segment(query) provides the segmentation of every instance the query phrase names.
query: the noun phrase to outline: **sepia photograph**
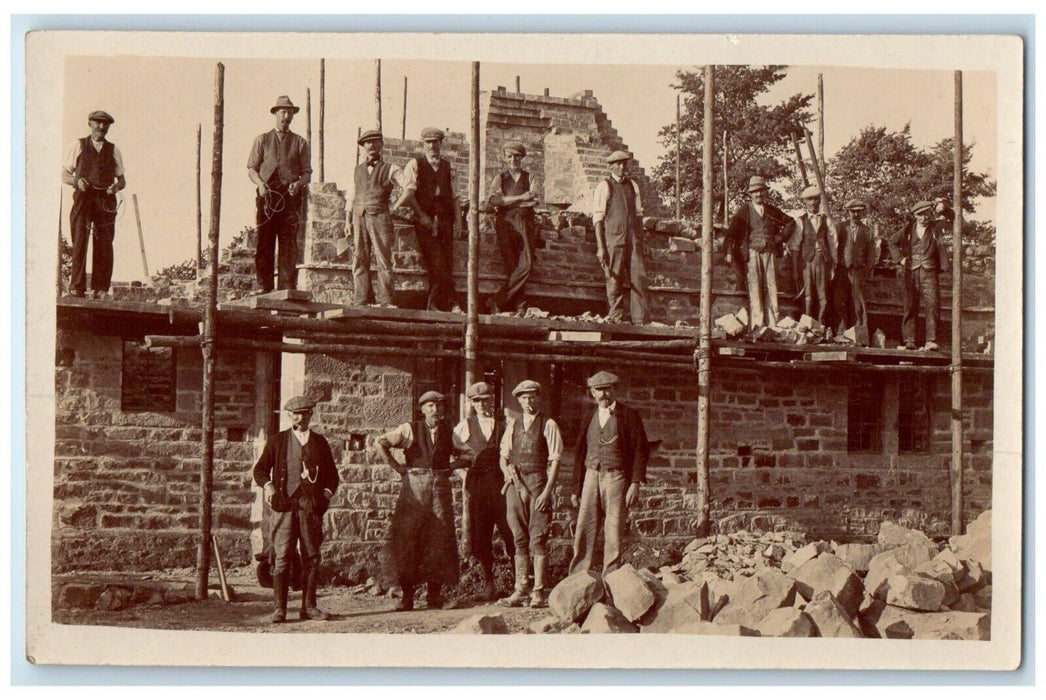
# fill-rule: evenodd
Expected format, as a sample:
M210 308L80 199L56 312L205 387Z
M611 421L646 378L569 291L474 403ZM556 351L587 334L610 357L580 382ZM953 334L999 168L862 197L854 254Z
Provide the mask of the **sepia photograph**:
M357 667L1015 669L1022 658L1023 42L1007 36L285 34L43 31L26 36L27 656L36 664L209 665L283 665Z

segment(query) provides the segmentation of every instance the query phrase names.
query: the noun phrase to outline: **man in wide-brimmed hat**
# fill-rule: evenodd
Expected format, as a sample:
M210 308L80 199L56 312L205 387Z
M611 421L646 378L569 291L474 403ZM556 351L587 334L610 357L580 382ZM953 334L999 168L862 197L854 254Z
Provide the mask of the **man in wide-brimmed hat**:
M591 569L599 529L602 524L604 543L602 569L604 575L620 567L622 546L628 509L637 503L640 484L645 482L649 446L642 418L635 409L618 400L615 392L620 379L611 372L601 370L587 380L588 391L597 405L582 421L575 449L572 503L578 512L570 574Z
M503 145L503 155L507 168L493 178L488 189L490 205L495 208L495 231L504 269L507 277L496 293L488 299L488 307L492 314L505 310L514 311L521 315L526 311L526 285L533 269L537 231L534 218L534 208L540 201L541 184L539 178L522 169L522 163L527 153L524 144L518 141L509 141Z
M747 289L749 300L749 320L751 328L776 326L779 315L777 293L776 262L784 243L792 233L793 220L769 202L769 189L764 177L756 175L750 178L748 188L750 201L736 212L731 220L727 234L727 261L734 264L742 287Z
M291 425L268 440L262 454L253 469L254 481L263 488L266 501L273 511L271 540L275 555L273 578L275 606L271 619L275 624L286 621L290 558L299 544L302 557L302 599L300 619L328 620L329 615L317 608L316 597L323 531L323 516L339 483L339 477L327 439L309 429L315 401L303 396L295 396L283 406Z
M472 450L459 439L444 416L445 396L437 391L427 391L417 401L424 418L403 424L375 439L375 450L402 478L400 492L390 524L385 555L386 578L402 587L403 596L396 610L413 610L415 587L421 583L427 584L427 604L430 609L441 608L446 603L440 588L457 583L460 573L451 494L450 476L453 469L465 467L473 459ZM389 451L393 448L403 449L404 463L400 463Z
M105 111L95 110L88 115L90 135L77 140L70 145L63 160L62 178L64 183L73 187L73 202L70 214L70 232L72 243L72 261L69 293L73 296L84 297L86 290L86 256L88 241L92 240L92 296L98 298L106 296L110 286L114 261L113 242L118 205L115 194L126 186L123 162L119 149L105 137L115 119Z
M869 345L867 310L864 295L864 286L871 274L877 259L874 235L862 219L868 206L861 199L851 199L844 204L849 220L839 228L833 257L836 269L832 284L833 305L839 332L854 326L857 345Z
M645 324L649 319L648 282L644 259L646 252L645 234L642 225L643 208L638 185L628 177L628 168L632 158L626 151L611 152L607 159L610 176L599 182L593 193L593 218L597 248L597 259L605 275L609 321Z
M273 291L276 250L278 245L278 272L276 285L279 290L296 288L297 234L303 215L304 192L312 173L310 148L305 139L289 130L293 117L299 110L286 95L279 97L269 112L275 116L275 128L258 136L253 142L247 164L249 178L256 187L256 232L255 273L262 293Z
M942 266L940 237L945 233L941 221L951 219L955 213L943 203L923 200L917 203L910 209L914 218L888 240L892 260L902 268L903 317L902 321L903 349L916 350L916 324L920 307L925 318L925 341L924 350L931 351L939 349L936 339L937 328L939 321L939 286L938 275Z
M834 249L829 240L836 236L834 223L826 211L821 211L821 190L816 186L810 186L803 190L801 197L805 211L795 222L794 232L788 244L791 251L801 263L804 294L804 313L822 323L826 324L829 307L828 291L835 265L832 256Z

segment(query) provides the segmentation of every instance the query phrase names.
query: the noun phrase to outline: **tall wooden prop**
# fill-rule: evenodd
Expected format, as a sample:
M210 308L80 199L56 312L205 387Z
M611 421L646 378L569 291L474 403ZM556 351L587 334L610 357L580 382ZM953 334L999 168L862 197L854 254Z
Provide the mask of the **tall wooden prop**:
M820 191L821 212L828 214L828 197L823 174L823 170L819 164L819 158L812 141L812 136L809 130L806 130L806 136L807 142L811 155L811 165L814 171L816 183Z
M325 59L321 59L320 63L319 102L318 125L318 164L319 182L325 182L324 167L324 133L325 99Z
M207 598L208 580L211 557L213 468L214 446L214 410L217 296L218 288L219 236L221 201L224 106L224 64L217 63L215 76L214 131L212 155L210 228L209 233L209 280L205 311L202 347L203 361L203 384L202 453L200 469L200 536L197 553L197 568L196 597L201 600Z
M359 140L362 134L362 127L358 126L357 130L356 151L355 162L355 166L358 167L360 158L360 151Z
M714 66L706 65L704 69L704 110L702 172L702 233L701 256L701 290L699 319L698 376L698 422L696 454L697 458L697 536L701 537L709 534L711 528L708 454L710 414L712 250L713 124L714 83Z
M675 215L676 219L681 219L681 184L680 180L681 174L681 141L680 136L681 132L680 127L681 122L680 115L680 95L677 93L676 110L676 147L675 170Z
M57 295L60 297L63 291L63 272L62 268L63 256L63 235L62 231L63 227L62 221L63 215L63 206L64 188L60 190L59 213L57 248Z
M953 169L953 200L952 205L954 212L952 254L952 342L951 417L952 439L951 480L951 529L953 534L962 534L964 515L963 435L962 364L962 216L963 107L963 88L961 71L955 71L954 76L955 87Z
M729 217L729 186L728 163L728 132L724 128L723 141L723 153L722 158L723 180L723 226L728 225Z
M310 88L306 88L306 140L309 145L311 150L313 144L312 137L312 122L311 99L311 92Z
M818 120L818 161L822 175L825 171L825 135L824 112L824 104L823 75L819 73L817 77L817 98Z
M149 275L143 231L137 197L137 193L133 193L132 199L135 215L138 238L140 246L140 252L142 260L144 277L148 279Z
M202 125L198 123L197 127L196 150L196 279L199 280L200 276L200 271L203 265L202 238L202 187L201 170L202 148Z
M403 109L401 131L401 139L406 140L407 103L408 89L408 80L407 76L404 76L403 83Z
M381 89L381 59L375 59L375 91L376 127L378 131L382 131L382 112Z

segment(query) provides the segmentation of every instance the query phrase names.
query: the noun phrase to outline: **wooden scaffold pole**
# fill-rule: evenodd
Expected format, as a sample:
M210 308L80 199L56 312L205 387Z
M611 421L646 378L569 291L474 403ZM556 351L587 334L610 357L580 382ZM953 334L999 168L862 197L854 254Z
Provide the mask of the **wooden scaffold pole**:
M196 278L198 282L200 277L200 273L203 263L202 240L202 180L201 175L202 143L202 125L198 122L196 136L196 246Z
M471 106L471 132L469 148L469 200L468 223L467 303L467 317L465 333L465 383L466 387L478 381L479 307L479 249L480 149L480 107L479 92L480 66L479 62L473 62L471 72L472 77L470 102Z
M199 519L200 535L197 553L196 599L206 599L208 594L208 580L211 558L213 468L214 446L214 413L216 330L218 278L224 112L224 65L220 62L215 67L214 132L212 154L210 229L209 227L209 277L203 328L202 354L203 358L203 377L202 398L203 406L202 429L202 452L200 468L200 514Z
M406 139L407 106L408 86L408 80L407 76L404 76L403 81L403 108L402 112L401 135L402 140Z
M380 133L382 130L382 112L381 89L381 59L375 59L375 110L376 128Z
M324 163L324 138L325 82L325 59L321 58L320 63L319 96L318 122L317 126L318 136L318 164L319 182L325 182Z
M676 131L675 135L676 139L675 178L675 216L677 220L681 218L681 141L680 136L681 132L680 103L680 95L677 93L676 108Z
M964 517L963 430L963 402L962 398L963 380L962 351L962 193L963 175L962 171L963 153L963 94L962 71L954 71L955 88L953 163L953 199L952 206L954 211L952 253L952 344L951 377L951 428L952 438L951 461L951 532L956 535L962 534Z
M702 168L702 212L701 287L699 325L699 342L697 354L698 372L698 420L696 453L697 459L697 537L706 536L711 530L708 456L710 413L711 327L712 250L713 126L714 81L715 77L714 66L706 65L704 69L704 114Z

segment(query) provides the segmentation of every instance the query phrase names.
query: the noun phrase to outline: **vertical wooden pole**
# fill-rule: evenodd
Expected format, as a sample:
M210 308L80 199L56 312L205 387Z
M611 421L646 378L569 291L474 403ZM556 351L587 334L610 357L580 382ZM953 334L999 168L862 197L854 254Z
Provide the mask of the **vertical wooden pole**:
M701 290L699 319L698 376L698 421L696 455L697 459L697 537L707 536L711 530L708 456L710 413L711 325L712 251L712 184L714 78L714 66L706 65L704 69L704 110L702 172L702 234L701 257Z
M676 110L676 147L675 170L675 215L676 219L681 219L681 140L680 136L681 132L680 103L680 95L677 93Z
M319 152L318 159L319 182L325 182L324 163L324 128L325 106L325 59L321 59L320 63L319 102L318 125L318 148Z
M723 154L722 158L723 180L724 193L723 194L723 225L726 226L729 219L729 186L728 163L728 132L724 128L723 141Z
M311 90L307 86L306 91L306 140L309 145L311 150L313 144L312 137L312 123L311 100Z
M202 187L201 170L202 148L202 125L198 123L197 128L196 151L196 268L196 276L197 282L200 278L200 271L203 265L202 238Z
M362 127L358 126L357 131L356 149L355 164L358 168L360 157L360 152L359 139L362 133Z
M217 295L218 289L219 241L221 198L224 113L224 65L219 62L216 66L214 112L214 133L212 155L210 228L209 233L209 280L203 326L202 353L203 357L202 418L202 452L200 468L200 514L199 518L200 536L197 553L197 568L196 597L201 600L207 598L208 580L211 556L213 468L214 446L214 409Z
M472 62L471 102L471 132L469 148L469 197L468 230L467 295L467 316L465 334L465 385L466 389L481 378L478 359L479 329L478 321L479 309L479 213L480 187L480 62ZM466 551L470 550L468 512L468 493L462 488L463 527Z
M811 163L814 173L817 185L820 191L820 201L822 213L828 214L828 197L822 170L819 164L818 154L815 150L812 140L812 136L809 130L806 130L806 137L811 156Z
M408 80L407 76L404 76L403 81L403 108L401 132L401 139L405 140L406 136L407 108L408 86Z
M59 297L63 294L63 272L62 268L63 256L63 212L63 206L64 188L60 189L59 212L57 250L57 293Z
M546 87L543 93L546 97L550 95L550 88Z
M818 154L820 169L823 176L825 173L825 139L824 106L823 75L819 73L817 77L817 99L818 121Z
M798 140L797 135L793 132L791 136L796 159L800 173L804 188L809 187L810 183Z
M515 79L515 90L516 94L521 92L520 76L516 74Z
M382 112L381 89L381 59L375 59L375 91L376 127L378 131L382 131Z
M138 202L136 193L133 193L132 200L134 209L141 256L142 260L144 277L148 280L149 274L146 252Z
M955 89L953 163L953 200L952 205L954 212L952 254L952 332L951 405L952 448L951 471L951 529L953 534L962 534L964 517L963 429L962 322L962 236L963 214L962 210L963 114L963 88L961 71L955 71L954 76Z

